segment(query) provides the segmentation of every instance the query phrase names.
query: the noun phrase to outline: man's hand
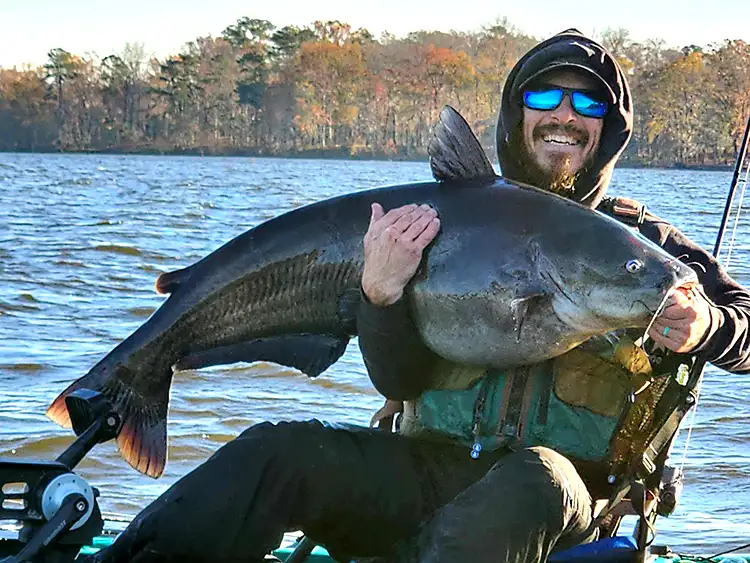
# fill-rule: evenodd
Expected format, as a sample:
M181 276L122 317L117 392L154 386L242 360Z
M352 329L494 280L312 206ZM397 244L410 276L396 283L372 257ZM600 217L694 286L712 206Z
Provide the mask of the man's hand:
M656 342L675 352L684 353L692 351L703 339L710 326L711 321L710 310L710 304L701 292L688 288L678 288L672 292L663 311L656 319L649 331L649 336Z
M393 425L394 417L400 413L404 413L404 403L401 401L386 399L384 405L372 416L370 423L370 428L375 427L390 431L393 429Z
M415 274L421 260L423 251L439 232L440 222L434 209L427 205L418 206L413 204L393 209L385 213L381 205L374 202L368 230L364 238L364 266L362 280L362 288L367 298L376 306L389 306L400 299L407 284Z

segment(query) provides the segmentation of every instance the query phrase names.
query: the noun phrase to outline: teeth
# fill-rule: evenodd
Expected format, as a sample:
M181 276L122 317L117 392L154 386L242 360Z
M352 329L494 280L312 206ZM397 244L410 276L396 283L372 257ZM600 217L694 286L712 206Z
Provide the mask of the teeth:
M580 141L572 137L567 136L563 135L549 134L551 135L544 135L542 139L546 142L550 142L560 144L570 145L575 146L580 144Z

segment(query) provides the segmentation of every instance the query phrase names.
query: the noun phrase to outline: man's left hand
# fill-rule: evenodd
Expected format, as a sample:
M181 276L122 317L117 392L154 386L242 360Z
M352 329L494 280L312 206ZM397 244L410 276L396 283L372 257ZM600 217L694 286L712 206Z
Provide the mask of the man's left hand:
M653 340L671 350L680 353L686 353L694 350L697 345L701 343L707 332L711 323L710 309L711 305L702 293L691 288L678 288L672 292L664 309L654 322L648 333Z

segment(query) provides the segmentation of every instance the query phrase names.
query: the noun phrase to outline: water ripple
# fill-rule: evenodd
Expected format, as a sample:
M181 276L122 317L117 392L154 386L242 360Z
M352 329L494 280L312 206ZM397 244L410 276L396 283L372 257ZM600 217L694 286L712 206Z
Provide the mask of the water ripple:
M0 154L0 388L0 455L52 459L71 441L73 435L44 418L45 407L69 382L79 377L141 324L165 299L152 291L157 274L187 266L261 221L307 203L356 190L431 179L428 163L358 162L272 159L135 156ZM169 426L169 463L164 477L156 482L133 471L121 460L113 443L99 445L80 467L81 474L102 490L102 509L132 515L181 476L250 425L265 420L317 418L366 425L381 401L366 376L356 342L352 342L341 360L315 381L292 370L264 362L179 373L173 380ZM663 532L659 539L685 551L702 551L750 534L750 509L746 506L750 487L750 376L727 375L711 367L707 374L686 463L687 483L678 512L660 524ZM673 222L682 232L709 249L713 246L731 173L617 169L611 190L648 203L650 211ZM742 283L750 283L750 223L740 220L731 271ZM680 461L683 441L677 443L673 457Z

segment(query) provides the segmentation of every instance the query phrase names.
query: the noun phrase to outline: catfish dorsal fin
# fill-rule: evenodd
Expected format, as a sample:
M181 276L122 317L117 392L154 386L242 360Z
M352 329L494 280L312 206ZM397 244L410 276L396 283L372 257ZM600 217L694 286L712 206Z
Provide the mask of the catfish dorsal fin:
M497 176L481 145L465 120L452 106L445 106L440 114L439 121L428 144L428 152L433 176L437 181L467 179L489 178Z
M183 283L190 277L190 267L178 270L161 274L157 278L155 285L156 292L160 294L171 294Z

